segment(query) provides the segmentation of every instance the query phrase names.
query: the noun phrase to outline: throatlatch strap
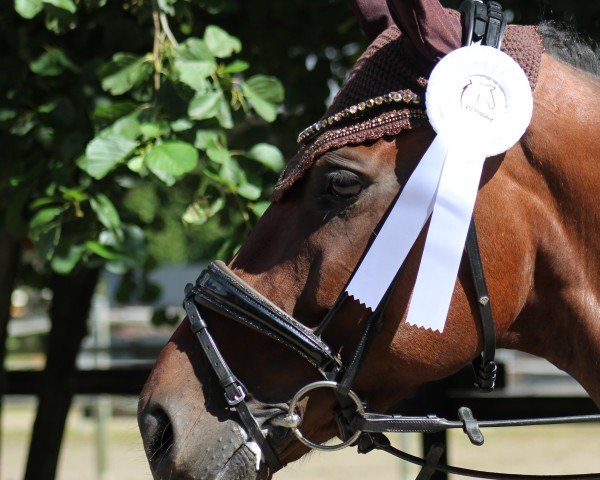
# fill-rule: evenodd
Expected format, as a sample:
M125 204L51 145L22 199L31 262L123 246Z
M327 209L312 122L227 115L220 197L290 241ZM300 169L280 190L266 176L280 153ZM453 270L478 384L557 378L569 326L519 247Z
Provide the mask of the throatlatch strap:
M225 392L225 399L229 406L235 409L247 431L249 437L256 442L264 455L266 461L273 473L281 469L282 465L279 459L264 435L245 401L247 390L231 371L222 356L208 330L207 325L202 317L194 300L194 285L188 284L185 289L185 298L183 305L188 317L192 331L196 336L213 370Z
M477 387L484 392L489 392L494 389L497 375L497 366L495 362L496 340L495 330L490 298L488 289L486 284L482 261L478 242L475 223L473 218L469 228L466 244L466 251L471 271L476 294L476 298L482 330L483 342L483 353L473 361L473 366L476 378Z

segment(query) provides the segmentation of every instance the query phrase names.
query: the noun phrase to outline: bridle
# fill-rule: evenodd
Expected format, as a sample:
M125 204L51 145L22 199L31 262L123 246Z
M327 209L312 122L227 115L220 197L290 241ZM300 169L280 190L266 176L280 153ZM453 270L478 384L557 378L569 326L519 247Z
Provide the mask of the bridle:
M489 421L477 421L470 409L463 407L458 410L459 421L451 421L434 415L424 416L389 415L369 413L365 404L351 388L374 339L380 329L383 316L393 283L379 309L367 316L362 334L346 365L322 339L333 318L348 298L344 292L315 329L310 329L287 314L239 278L220 261L210 263L194 284L187 284L183 304L191 326L223 390L227 404L236 411L250 439L257 443L272 474L282 468L280 460L247 403L248 391L232 371L218 348L198 307L203 307L253 329L282 344L302 357L320 373L322 380L305 385L293 397L289 404L287 413L270 419L270 425L291 430L298 440L311 449L324 450L337 450L354 444L362 454L379 449L405 460L423 466L417 480L427 480L437 471L488 479L552 479L559 480L600 479L600 474L566 475L518 475L471 470L445 465L439 463L444 447L436 444L424 458L415 457L392 447L384 433L397 432L433 433L461 427L474 445L482 445L484 441L480 428L591 422L600 421L600 415ZM483 352L473 362L477 388L488 393L495 387L497 367L495 361L496 338L489 294L487 289L474 221L472 220L466 244L466 251L475 289L483 337ZM312 391L321 388L332 389L340 406L334 414L341 443L334 445L316 443L304 437L300 429L302 419L296 407L300 399ZM465 25L465 46L476 41L499 48L506 23L499 2L468 0L461 7Z

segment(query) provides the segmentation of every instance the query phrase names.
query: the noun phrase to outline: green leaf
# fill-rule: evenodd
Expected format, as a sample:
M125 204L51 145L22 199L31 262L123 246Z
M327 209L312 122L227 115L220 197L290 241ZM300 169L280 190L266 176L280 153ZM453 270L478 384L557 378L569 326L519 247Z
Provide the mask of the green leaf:
M139 173L143 171L145 166L144 162L144 158L141 156L133 156L127 163L127 167L132 171L136 173Z
M223 58L229 57L234 53L240 52L242 47L241 43L239 39L227 33L226 31L219 27L214 25L210 25L206 27L204 35L204 41L207 47L216 57Z
M257 200L261 195L262 191L260 187L251 183L242 183L237 189L237 193L241 196L249 200Z
M76 13L77 9L77 8L75 4L72 0L42 0L42 2L47 4L55 6L54 7L68 11L70 13Z
M83 191L84 187L82 186L78 188L69 188L61 186L59 189L65 199L70 201L81 202L88 200L89 195Z
M275 120L277 105L283 101L284 97L284 90L282 85L276 78L262 75L257 75L250 78L246 82L242 83L242 91L251 103L257 114L270 123Z
M36 210L42 207L48 206L49 205L58 203L57 199L53 197L42 197L34 200L29 204L29 206L32 210Z
M118 212L112 201L105 195L100 192L90 199L90 205L96 214L100 222L107 228L111 230L118 230L121 225L121 220Z
M0 122L4 122L10 120L11 120L17 116L17 111L15 110L2 108L1 110L0 108Z
M198 61L176 60L175 63L175 67L179 74L179 80L193 89L200 92L206 92L208 84L205 79L215 72L217 68L217 64L213 61Z
M202 225L225 207L225 202L224 198L220 197L216 201L209 205L205 202L201 200L193 203L186 210L182 218L182 222L192 225Z
M218 164L224 164L228 162L231 158L230 152L226 149L222 148L216 148L208 148L206 151L207 156L214 162Z
M80 168L85 171L92 177L98 180L104 177L128 156L137 146L137 142L131 140L125 137L117 135L107 135L94 138L87 146L85 156L80 158L77 163Z
M173 132L182 132L188 130L190 130L193 126L193 122L186 118L180 118L176 120L172 122L171 121L170 127Z
M130 140L134 140L142 133L140 124L137 118L137 112L119 119L112 125L103 131L103 134L114 134L121 137L126 138Z
M58 48L50 48L30 63L29 67L32 72L42 76L60 76L66 69L76 73L79 69L67 56L64 51Z
M97 255L109 261L105 265L108 270L117 273L123 273L136 266L140 266L145 260L147 252L147 246L145 236L141 228L135 225L130 225L122 224L122 235L117 236L114 231L106 230L102 231L99 236L97 241L86 242L86 247Z
M85 246L88 250L97 255L107 260L120 260L126 258L125 254L115 249L114 247L105 245L97 241L85 241Z
M248 63L242 60L235 60L224 68L224 72L232 74L233 73L240 73L246 71L250 66Z
M257 202L251 205L250 208L253 213L259 218L261 217L269 206L271 202L265 201L260 201L262 202Z
M151 122L147 123L140 124L140 131L142 135L145 140L155 139L160 137L168 133L169 128L168 124L161 122Z
M280 150L275 146L265 143L259 143L250 149L247 154L248 157L260 163L276 173L280 172L284 165L284 157Z
M30 19L34 17L43 9L42 0L14 0L14 7L18 14L27 19Z
M209 61L213 63L215 62L214 56L208 48L204 41L194 37L192 37L181 43L176 53L176 58L180 60L195 61Z
M224 184L230 188L234 191L237 189L236 187L244 177L243 172L240 167L238 161L232 158L220 167L218 178L220 183Z
M197 120L212 118L217 115L219 107L219 102L223 97L222 91L215 92L197 93L191 101L188 107L188 114L190 118Z
M54 252L50 264L54 272L64 275L71 273L76 266L81 260L85 251L84 245L73 245L65 247L58 246L60 247Z
M219 144L219 130L214 130L207 129L205 130L197 130L194 145L197 148L204 150L208 148L215 147Z
M107 121L115 121L133 112L138 106L137 104L129 100L119 101L114 101L103 98L97 98L97 103L92 113L93 118L95 119Z
M221 98L218 104L218 108L216 117L220 124L223 128L230 129L234 127L231 111L230 105L224 97Z
M40 238L42 234L47 232L54 226L54 222L63 211L63 207L48 207L40 210L33 216L29 223L29 235L32 240L36 241Z
M118 53L113 56L111 61L101 67L99 73L102 79L102 88L114 95L120 95L129 91L149 78L151 74L152 68L147 62L147 57L140 57L126 53Z
M245 83L246 87L250 89L253 93L268 102L275 104L283 102L285 94L283 86L277 78L270 76L260 75L256 75L249 78Z
M189 143L178 141L169 141L154 146L147 154L145 160L148 167L158 178L168 185L172 185L176 179L193 170L197 165L199 156L197 150Z

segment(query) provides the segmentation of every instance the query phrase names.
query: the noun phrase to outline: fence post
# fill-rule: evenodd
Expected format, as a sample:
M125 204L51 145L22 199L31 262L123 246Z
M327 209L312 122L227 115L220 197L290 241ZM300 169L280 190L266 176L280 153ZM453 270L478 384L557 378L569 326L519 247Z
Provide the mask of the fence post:
M449 408L446 393L448 386L447 381L440 381L426 384L419 388L416 395L419 406L428 413L435 414L447 418L452 417L452 413ZM440 443L446 446L446 447L439 461L441 463L447 464L447 458L449 446L447 440L447 432L438 432L440 433L422 434L423 456L426 456L432 445L436 443ZM448 474L441 472L437 472L433 475L432 480L448 480Z

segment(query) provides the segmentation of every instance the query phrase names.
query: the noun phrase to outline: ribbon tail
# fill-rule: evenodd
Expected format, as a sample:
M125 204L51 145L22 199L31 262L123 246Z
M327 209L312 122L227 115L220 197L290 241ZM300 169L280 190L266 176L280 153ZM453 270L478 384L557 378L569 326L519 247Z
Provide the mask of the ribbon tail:
M448 149L441 136L437 136L417 166L391 210L380 231L356 271L346 289L348 293L373 311L376 309L406 258L418 236L431 214L441 174Z
M485 157L468 146L453 145L449 150L440 180L433 213L406 321L408 324L443 332L456 281L470 222L476 199Z

